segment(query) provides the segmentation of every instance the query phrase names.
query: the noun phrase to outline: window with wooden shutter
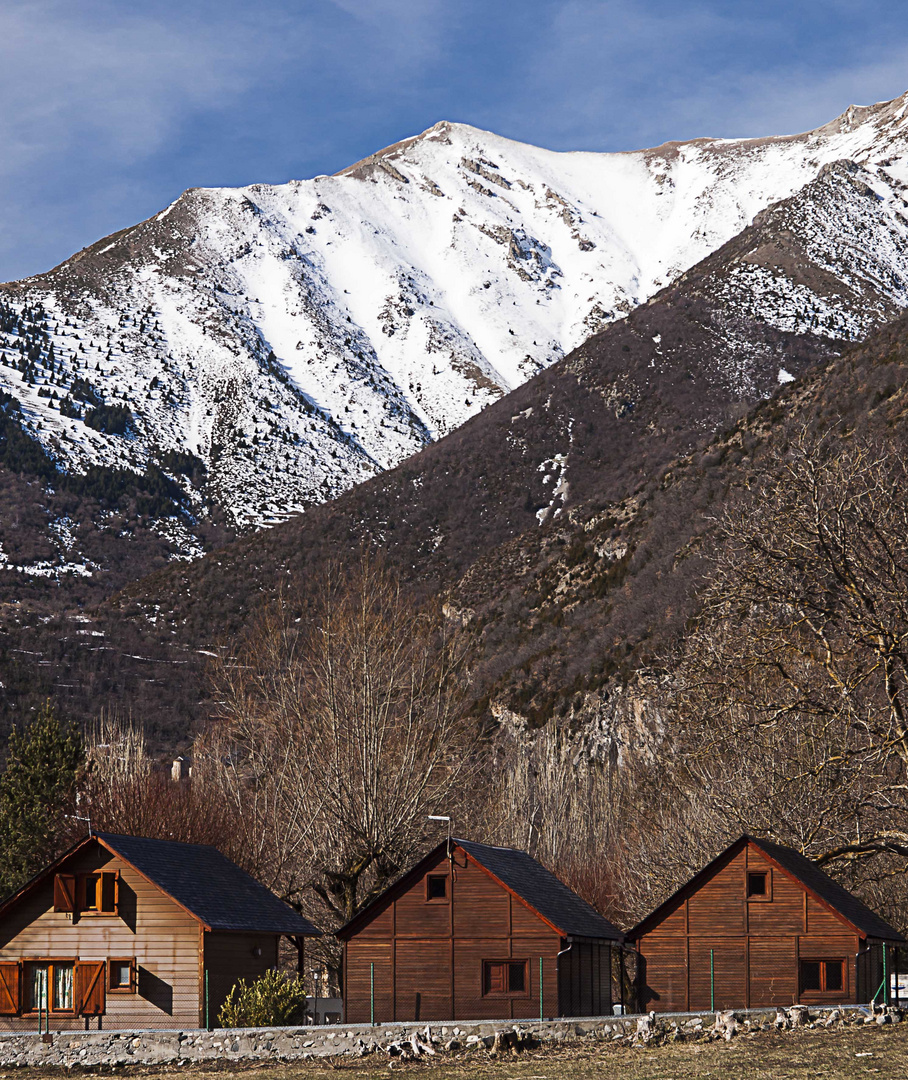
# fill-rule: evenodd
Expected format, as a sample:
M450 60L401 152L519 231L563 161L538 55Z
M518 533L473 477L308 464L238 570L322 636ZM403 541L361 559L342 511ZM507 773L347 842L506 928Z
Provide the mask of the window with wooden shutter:
M20 965L17 961L0 963L0 1015L7 1016L14 1016L20 1013Z
M79 875L76 894L78 909L81 914L96 915L116 915L118 911L119 889L119 871L99 871L94 873Z
M505 981L507 964L503 962L492 962L488 961L484 963L484 985L483 990L484 994L501 994L505 993L506 983Z
M102 1015L105 1011L106 999L105 961L81 961L76 964L77 1013L83 1016L93 1016Z
M524 960L508 960L506 961L484 961L483 966L483 994L489 996L525 997L529 994L528 961Z
M21 992L20 1001L22 1014L48 1013L73 1015L75 1011L75 959L54 958L50 959L26 959L22 964Z
M76 877L72 874L56 874L54 880L54 912L74 913L76 906Z

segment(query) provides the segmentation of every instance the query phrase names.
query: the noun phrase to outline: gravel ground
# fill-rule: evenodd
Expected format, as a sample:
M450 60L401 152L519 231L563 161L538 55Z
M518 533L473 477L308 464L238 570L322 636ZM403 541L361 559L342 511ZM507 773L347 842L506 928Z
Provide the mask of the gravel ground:
M189 1074L192 1080L229 1080L234 1077L253 1080L306 1080L338 1073L350 1080L386 1080L389 1073L426 1074L426 1080L584 1080L684 1080L727 1077L737 1080L788 1080L793 1077L814 1080L849 1080L866 1076L904 1080L908 1075L908 1023L884 1027L849 1027L835 1031L811 1030L784 1033L760 1032L738 1036L731 1043L702 1041L651 1047L592 1046L588 1044L527 1052L519 1056L495 1059L485 1049L403 1063L377 1056L355 1061L343 1059L287 1065L226 1063L221 1068L208 1065L152 1068L140 1066L92 1071L165 1079ZM34 1069L0 1072L0 1080L34 1080L71 1075L80 1069Z

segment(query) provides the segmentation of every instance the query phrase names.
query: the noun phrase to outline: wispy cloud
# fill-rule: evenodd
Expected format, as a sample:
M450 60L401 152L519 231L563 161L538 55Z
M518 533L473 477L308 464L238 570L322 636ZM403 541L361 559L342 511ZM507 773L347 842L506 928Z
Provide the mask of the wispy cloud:
M547 23L533 42L533 54L498 111L524 138L527 131L545 129L557 146L621 149L701 135L741 136L799 131L829 120L850 102L893 98L908 88L908 30L889 4L868 0L859 8L846 0L800 0L796 5L770 0L758 5L707 0L672 4L659 0L568 0L549 8Z
M850 102L893 97L908 88L908 34L897 5L877 0L763 0L759 6L739 0L498 0L230 0L147 0L141 5L114 0L3 0L0 9L0 279L43 269L100 236L156 211L187 186L274 181L332 171L441 119L461 120L553 148L625 149L693 135L751 135L803 130L832 118Z
M124 161L140 159L156 152L190 110L222 105L243 95L254 77L255 55L249 48L249 27L233 23L221 29L175 13L166 22L149 15L147 9L101 3L28 2L6 2L0 10L0 91L4 106L0 114L1 168L8 172L31 164L43 154L100 147Z

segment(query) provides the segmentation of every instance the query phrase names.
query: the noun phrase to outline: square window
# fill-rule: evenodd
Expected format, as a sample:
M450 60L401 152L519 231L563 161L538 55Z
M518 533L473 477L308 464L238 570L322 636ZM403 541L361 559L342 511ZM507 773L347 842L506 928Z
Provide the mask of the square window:
M768 874L765 872L748 872L747 877L747 898L754 898L765 899L768 895Z
M109 990L132 993L135 988L135 961L132 957L123 959L111 959L108 964L109 976Z
M427 900L443 900L447 899L447 875L429 875L427 879L426 892Z

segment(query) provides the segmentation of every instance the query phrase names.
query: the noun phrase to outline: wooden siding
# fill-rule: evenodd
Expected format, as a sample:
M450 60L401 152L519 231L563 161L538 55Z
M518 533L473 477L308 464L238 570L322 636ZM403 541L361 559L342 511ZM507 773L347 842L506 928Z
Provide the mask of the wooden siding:
M258 978L278 965L278 953L279 935L265 934L214 932L204 932L204 970L208 975L208 1016L210 1025L215 1027L218 1012L235 983L242 978L248 983ZM202 1005L204 1022L204 999Z
M116 916L80 915L74 922L71 915L53 912L53 879L19 904L0 926L0 962L29 958L78 958L85 961L136 957L138 980L137 993L108 992L103 1027L110 1028L196 1027L199 1023L199 924L159 890L104 849L85 852L71 868L78 874L99 869L120 870L120 914ZM0 1017L0 1030L35 1030L35 1018ZM85 1019L51 1016L51 1030L85 1028Z
M798 938L774 936L759 937L751 935L748 946L749 960L750 997L755 1006L787 1006L797 1001L798 995Z
M706 883L687 900L689 934L696 935L715 933L720 926L723 934L745 934L745 910L744 887L745 861L743 852L726 866L722 872Z
M856 1000L854 956L860 945L859 935L839 916L812 897L800 883L770 861L759 848L749 844L718 867L709 879L679 896L677 903L643 934L637 943L641 959L641 1008L663 1012L709 1009L714 1001L716 1009L787 1005L800 1001L808 1004L843 1003ZM800 959L844 959L845 984L840 992L800 992ZM767 873L770 899L747 899L747 871Z
M345 944L344 957L344 977L345 1023L369 1023L373 1018L375 1023L391 1022L394 1018L392 983L392 941L379 942L371 939L361 940L355 938ZM374 1015L370 1010L370 997L374 982ZM374 970L374 977L370 977L370 968Z
M540 956L542 960L542 1011L545 1016L559 1016L558 955L563 943L558 933L521 901L458 851L452 864L443 852L432 862L425 864L419 877L390 892L384 906L346 942L344 968L345 1022L366 1024L370 1019L370 965L374 965L374 1017L376 1022L532 1018L540 1016ZM525 991L518 995L488 995L483 992L483 961L526 961L527 970ZM426 879L429 874L448 876L446 900L427 900Z

